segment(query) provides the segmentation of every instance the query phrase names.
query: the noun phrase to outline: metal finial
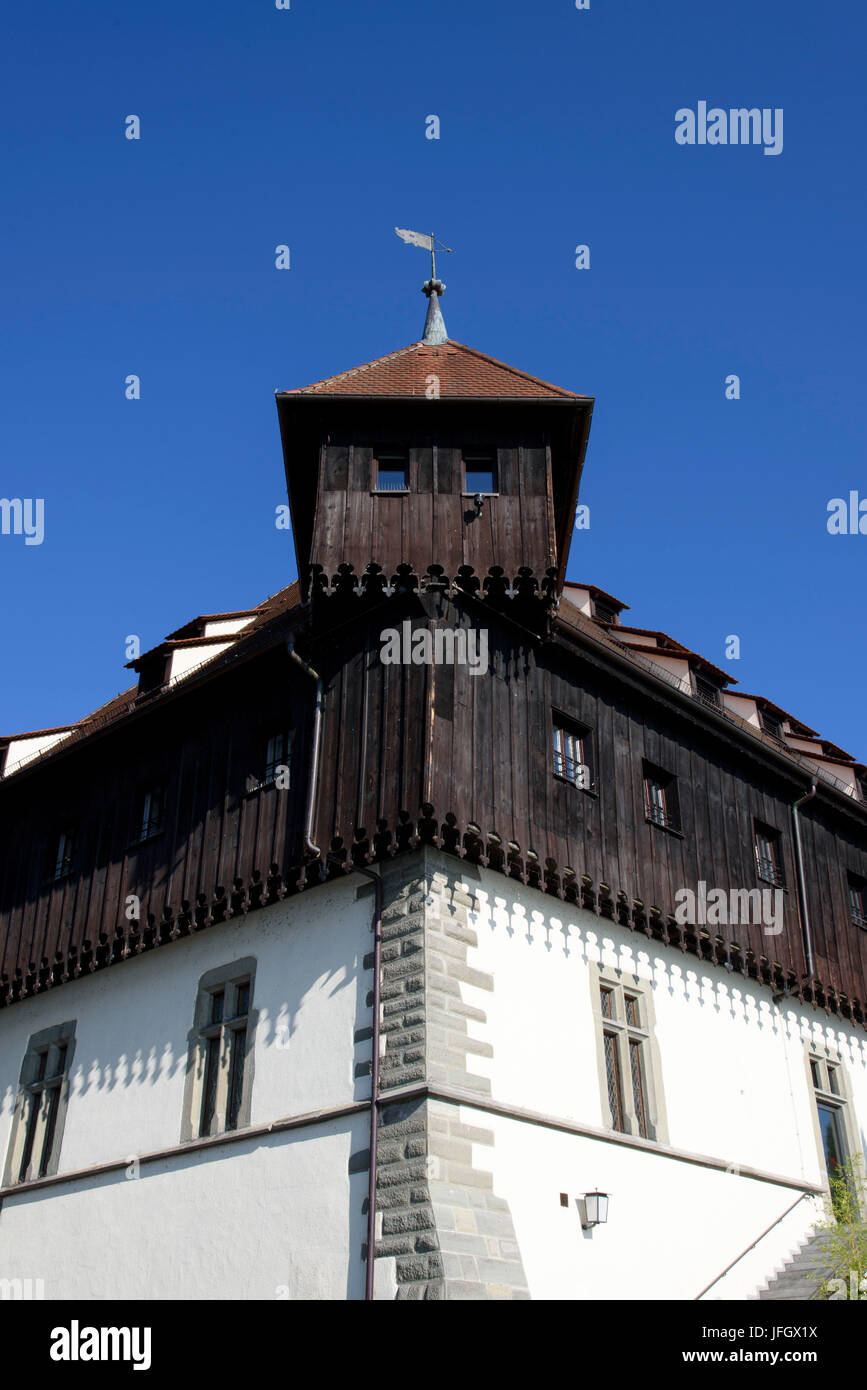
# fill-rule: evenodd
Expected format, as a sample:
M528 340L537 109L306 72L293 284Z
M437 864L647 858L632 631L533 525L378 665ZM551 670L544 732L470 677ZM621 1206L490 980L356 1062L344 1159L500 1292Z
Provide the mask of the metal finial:
M426 344L444 344L449 340L439 304L439 299L447 286L436 277L435 251L437 243L443 251L450 253L451 249L438 242L433 234L424 234L409 230L395 227L396 234L408 244L422 247L431 252L431 279L424 284L422 288L429 301L422 341Z

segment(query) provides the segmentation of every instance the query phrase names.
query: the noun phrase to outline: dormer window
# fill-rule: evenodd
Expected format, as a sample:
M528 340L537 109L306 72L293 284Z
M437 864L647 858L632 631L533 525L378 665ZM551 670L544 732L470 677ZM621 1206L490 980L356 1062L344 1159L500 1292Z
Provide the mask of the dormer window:
M467 453L463 454L464 476L464 492L469 495L492 495L498 493L498 480L496 456L492 451L484 453Z
M719 688L711 681L702 676L694 673L695 692L698 699L704 704L715 709L721 708L721 694Z
M616 624L618 621L618 612L612 605L601 599L593 599L593 617L601 622L609 624Z
M760 708L759 715L762 730L778 742L783 742L783 733L782 722L774 715L764 708Z
M374 490L382 492L402 492L408 490L408 462L406 452L393 449L384 449L376 452L374 460L375 469Z

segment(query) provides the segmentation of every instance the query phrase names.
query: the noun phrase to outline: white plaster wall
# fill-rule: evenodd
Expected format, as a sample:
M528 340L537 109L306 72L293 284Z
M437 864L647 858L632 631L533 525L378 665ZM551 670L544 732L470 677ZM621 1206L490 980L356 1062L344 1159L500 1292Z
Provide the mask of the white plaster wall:
M354 1071L370 1054L370 1041L354 1044L354 1032L371 1024L366 997L373 976L361 964L371 945L372 899L355 900L356 882L346 882L297 896L169 945L0 1012L0 1156L5 1157L21 1063L31 1034L58 1022L76 1019L76 1041L60 1165L60 1173L180 1144L187 1048L199 980L205 972L250 955L258 960L252 1004L257 1014L251 1125L342 1106L369 1095L369 1078ZM347 1119L142 1165L140 1178L128 1182L122 1172L5 1199L0 1217L0 1277L41 1264L39 1278L55 1271L64 1296L229 1297L273 1297L272 1285L289 1284L295 1297L347 1297L347 1242L360 1262L362 1197L349 1209L348 1153L367 1146L365 1113ZM211 1259L224 1225L230 1250ZM182 1292L197 1269L201 1282L197 1292ZM51 1229L51 1269L44 1254L48 1221ZM306 1253L319 1241L322 1253L311 1262ZM316 1294L317 1280L331 1292Z
M213 645L173 649L167 680L175 680L187 674L195 668L213 659L229 648L234 643L230 642L220 643L216 641Z
M208 637L225 634L237 634L245 628L253 621L252 617L240 619L236 618L230 619L224 619L206 622L202 636Z
M760 730L761 726L757 707L754 701L735 695L727 691L723 691L723 700L726 707L739 716L755 729Z
M731 1174L499 1117L462 1106L461 1120L494 1130L495 1146L474 1145L474 1166L493 1172L494 1191L509 1203L530 1292L533 1299L646 1300L692 1300L764 1230L789 1208L799 1194ZM708 1299L746 1299L800 1241L815 1219L813 1207L805 1201L753 1258L707 1294ZM590 1231L582 1230L578 1198L597 1188L610 1193L608 1222ZM560 1193L569 1195L569 1207L560 1206Z
M38 735L34 737L14 740L9 744L6 752L4 764L4 774L11 772L14 768L35 758L38 754L68 738L75 731L71 729L59 733Z
M479 944L468 952L469 967L493 975L494 991L461 982L462 1000L486 1012L486 1022L470 1022L470 1035L493 1045L493 1058L471 1057L471 1070L490 1078L494 1100L595 1127L604 1128L589 960L636 974L652 988L670 1146L740 1169L753 1168L799 1183L822 1184L823 1174L805 1047L807 1039L831 1049L846 1065L863 1146L867 1129L867 1034L802 1006L777 1009L768 988L649 941L643 936L484 870L464 882L481 909L468 915ZM599 1232L592 1247L614 1251L595 1271L597 1296L626 1297L617 1282L628 1265L646 1288L651 1276L662 1297L691 1297L797 1198L797 1190L601 1141L565 1135L532 1124L507 1121L494 1151L495 1190L522 1214L530 1261L539 1271L534 1297L555 1286L552 1224L562 1231L558 1194L600 1186L616 1194L611 1222L629 1237L631 1257L617 1235ZM755 1266L758 1284L811 1226L816 1214L805 1202L743 1271L742 1285ZM491 1168L490 1151L478 1150L479 1167ZM583 1275L574 1272L571 1287L581 1290Z
M5 1200L0 1218L0 1278L43 1278L47 1299L341 1299L363 1297L366 1173L348 1176L349 1154L367 1147L367 1118L362 1114L301 1131L292 1131L146 1165L135 1178L124 1171Z

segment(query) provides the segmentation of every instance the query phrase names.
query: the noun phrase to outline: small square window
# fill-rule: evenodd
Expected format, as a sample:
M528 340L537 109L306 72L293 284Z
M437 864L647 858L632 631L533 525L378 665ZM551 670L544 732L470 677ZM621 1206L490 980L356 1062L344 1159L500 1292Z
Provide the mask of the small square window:
M382 451L377 453L375 461L376 466L375 489L379 491L408 491L408 476L407 455L402 452L395 452Z
M465 491L469 494L496 494L498 490L498 482L496 458L494 454L463 454Z

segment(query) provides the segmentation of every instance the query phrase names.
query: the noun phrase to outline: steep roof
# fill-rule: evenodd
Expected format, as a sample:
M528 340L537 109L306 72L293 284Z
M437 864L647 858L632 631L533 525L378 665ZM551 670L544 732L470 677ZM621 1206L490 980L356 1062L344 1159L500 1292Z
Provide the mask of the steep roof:
M586 397L553 385L465 345L450 340L443 345L429 345L417 342L373 361L304 387L276 394L285 396L316 395L403 397L424 397L430 394L429 376L434 375L439 379L438 395L442 398L544 399L586 400Z

